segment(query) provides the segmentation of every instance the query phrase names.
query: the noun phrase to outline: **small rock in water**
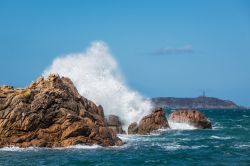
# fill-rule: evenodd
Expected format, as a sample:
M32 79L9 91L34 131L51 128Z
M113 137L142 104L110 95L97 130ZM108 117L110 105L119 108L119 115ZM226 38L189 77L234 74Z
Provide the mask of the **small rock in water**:
M115 115L109 115L106 120L108 127L113 130L116 134L123 134L127 133L122 129L122 122L121 122L119 117Z
M167 120L166 117L165 113L162 108L156 108L156 109L152 111L152 113L146 116L144 116L140 121L138 126L136 122L135 122L129 125L128 130L128 134L148 134L156 130L163 128L170 128Z
M170 115L170 120L174 122L181 123L187 123L193 126L201 129L212 128L212 125L210 121L200 112L196 110L179 110L172 112Z

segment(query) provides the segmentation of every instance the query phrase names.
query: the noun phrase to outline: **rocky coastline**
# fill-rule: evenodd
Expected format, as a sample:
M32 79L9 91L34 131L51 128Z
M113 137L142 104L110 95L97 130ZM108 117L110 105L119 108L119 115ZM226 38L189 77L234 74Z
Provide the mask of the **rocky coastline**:
M105 115L105 111L100 104L98 107L95 103L80 95L70 79L53 74L46 78L42 77L25 88L14 88L10 86L0 86L0 147L10 146L25 147L66 147L78 144L108 146L122 146L124 143L116 134L126 134L126 131L122 128L123 124L121 118L115 115ZM144 116L138 123L134 122L130 124L127 130L128 134L138 134L142 135L149 134L163 128L170 129L170 127L163 108L154 108L149 115ZM193 110L180 110L170 113L170 120L180 123L187 123L196 127L204 129L212 127L211 123L204 115L197 111Z
M101 106L97 106L91 101L81 96L78 92L69 78L63 77L56 75L50 75L47 79L41 78L24 89L15 89L9 86L4 86L0 87L0 147L7 146L30 147L28 146L45 147L65 147L77 144L82 144L91 145L95 144L103 146L118 146L124 144L115 134L112 129L108 128L105 122L104 113Z

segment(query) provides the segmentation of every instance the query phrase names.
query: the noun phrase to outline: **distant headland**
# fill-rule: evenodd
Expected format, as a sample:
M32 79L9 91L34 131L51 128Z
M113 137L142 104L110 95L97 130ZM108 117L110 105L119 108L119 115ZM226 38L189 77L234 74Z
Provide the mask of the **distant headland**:
M201 97L191 98L185 98L165 97L156 97L151 99L153 104L158 107L161 107L169 109L246 109L246 107L237 105L233 101L220 99L218 98L213 97L199 96Z

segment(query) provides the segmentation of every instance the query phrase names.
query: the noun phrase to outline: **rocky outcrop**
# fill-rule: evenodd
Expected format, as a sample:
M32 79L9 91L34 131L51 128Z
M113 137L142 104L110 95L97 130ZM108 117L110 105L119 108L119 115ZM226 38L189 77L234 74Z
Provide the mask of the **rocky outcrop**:
M163 128L169 128L169 125L167 120L166 117L165 113L162 108L156 108L152 113L146 116L144 116L140 121L138 126L136 122L135 122L129 125L128 130L128 134L148 134L156 130Z
M61 77L57 75L50 75L47 79L41 78L24 89L15 89L9 86L4 86L0 87L0 147L7 146L30 147L28 146L47 147L64 147L79 144L85 144L89 145L96 144L103 146L107 146L122 145L122 142L116 135L105 123L103 110L101 106L97 107L93 102L81 96L78 92L69 78Z
M203 129L210 128L212 128L212 124L211 123L201 112L194 110L179 110L172 112L170 115L170 120L174 122L183 123L187 123L195 127Z
M138 134L138 126L137 122L135 122L131 123L128 127L128 134Z
M109 128L113 130L116 134L123 134L127 133L122 129L122 122L121 122L119 117L115 115L109 115L106 120L106 122Z

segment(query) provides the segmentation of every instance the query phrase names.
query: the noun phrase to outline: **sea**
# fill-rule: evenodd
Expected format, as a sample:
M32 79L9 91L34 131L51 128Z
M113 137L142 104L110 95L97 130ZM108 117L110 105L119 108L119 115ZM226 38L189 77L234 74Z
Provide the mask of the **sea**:
M145 166L166 165L182 166L187 165L194 165L210 166L215 165L250 166L250 110L202 110L203 114L211 120L213 127L212 129L197 129L191 126L184 124L169 122L172 129L160 130L148 135L138 136L140 135L118 135L126 144L119 147L101 147L97 145L90 146L82 145L78 145L66 148L57 148L53 149L45 148L28 148L6 147L0 149L0 165L49 165L53 166L58 165L97 165L101 166L106 165L114 166L123 165L134 166L141 165ZM168 116L171 110L166 110Z

